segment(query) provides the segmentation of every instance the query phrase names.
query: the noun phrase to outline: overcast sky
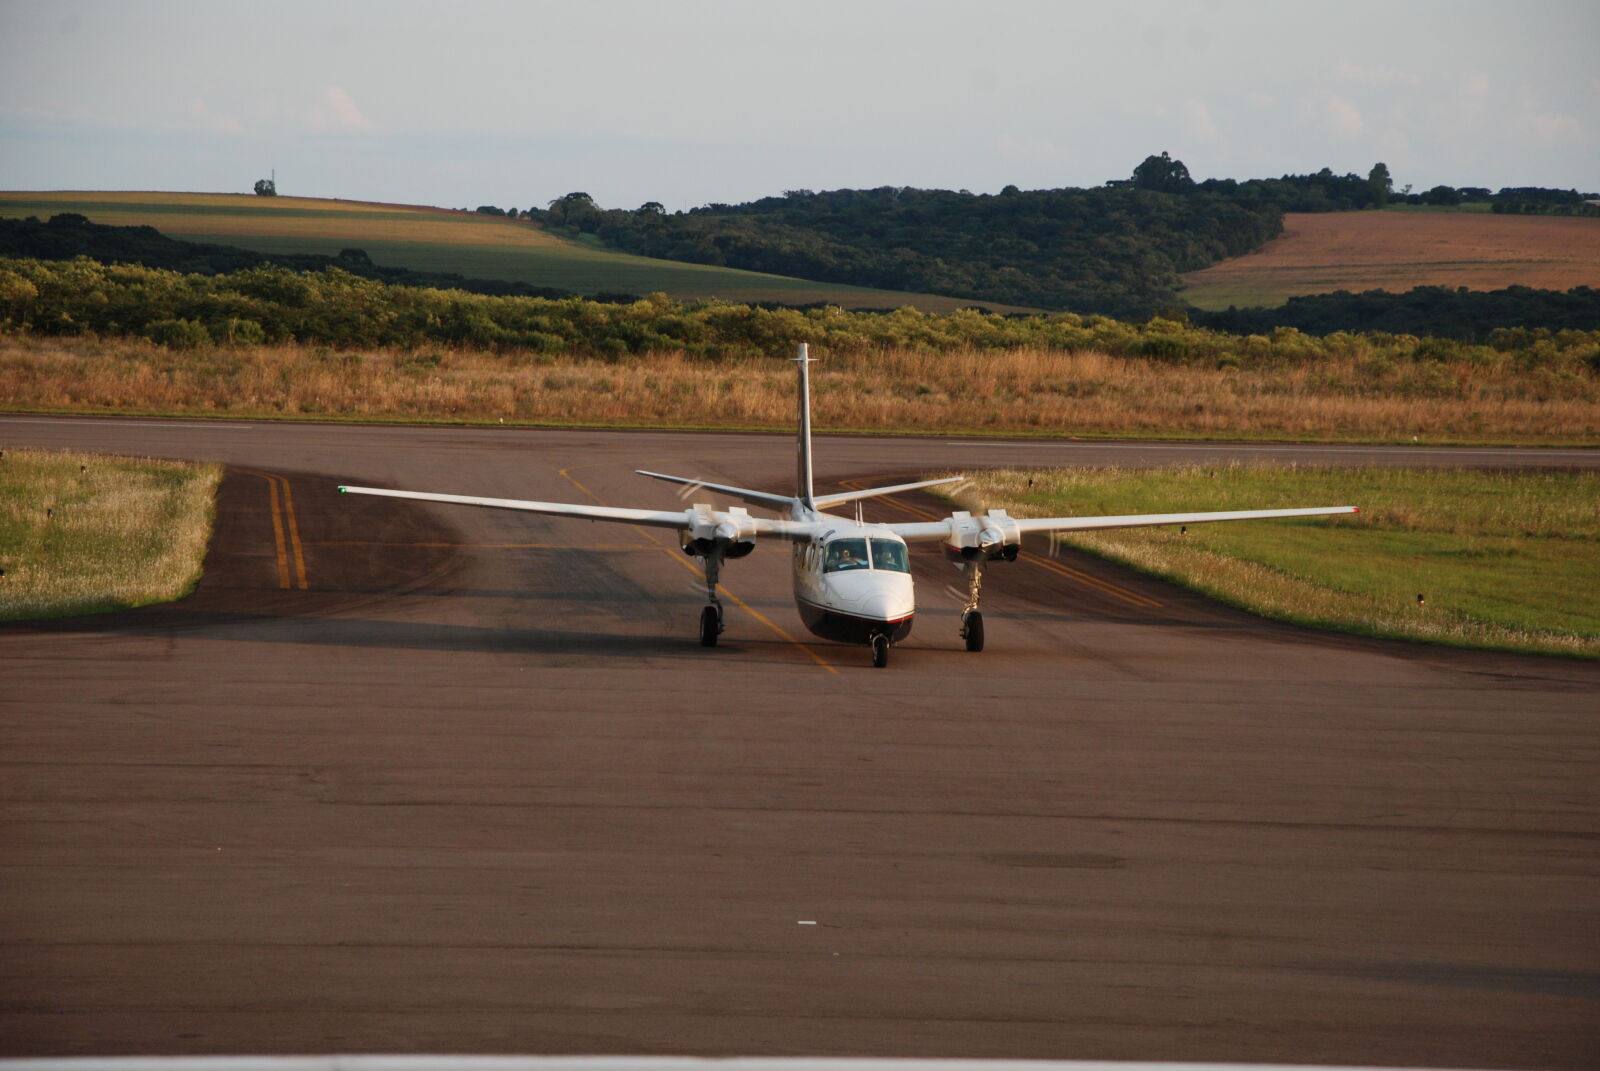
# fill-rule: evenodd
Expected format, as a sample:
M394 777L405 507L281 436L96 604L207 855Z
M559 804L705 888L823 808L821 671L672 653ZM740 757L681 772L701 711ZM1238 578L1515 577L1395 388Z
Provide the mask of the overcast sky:
M0 0L0 189L139 189L244 191L275 167L281 193L465 207L527 207L581 189L609 207L737 202L786 190L901 185L974 190L1100 185L1162 149L1185 161L1195 177L1261 177L1329 168L1362 173L1383 159L1399 184L1600 188L1600 6L1593 0L1299 3L1288 0L1057 0L803 0L407 2Z

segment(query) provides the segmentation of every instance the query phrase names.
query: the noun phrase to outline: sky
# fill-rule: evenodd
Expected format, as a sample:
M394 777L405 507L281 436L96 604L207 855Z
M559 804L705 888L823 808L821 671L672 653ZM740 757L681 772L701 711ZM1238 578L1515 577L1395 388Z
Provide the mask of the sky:
M1381 159L1398 185L1600 187L1600 4L1590 0L1396 0L1313 3L1294 0L971 0L583 0L499 2L236 0L0 0L0 189L247 191L274 170L281 194L459 207L529 207L581 189L606 207L632 208L654 199L672 210L807 189L906 186L990 191L1096 185L1127 176L1145 156L1167 150L1197 178L1367 171Z

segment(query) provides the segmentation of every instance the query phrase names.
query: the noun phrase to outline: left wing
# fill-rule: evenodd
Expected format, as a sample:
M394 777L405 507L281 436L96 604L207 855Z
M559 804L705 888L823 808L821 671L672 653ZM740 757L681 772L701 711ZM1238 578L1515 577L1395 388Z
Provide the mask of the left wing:
M1151 526L1360 513L1358 506L1304 508L1063 518L1012 519L1004 510L995 509L976 517L964 510L940 521L892 523L885 526L909 542L942 540L950 551L966 559L1014 557L1023 535L1030 532L1099 530Z

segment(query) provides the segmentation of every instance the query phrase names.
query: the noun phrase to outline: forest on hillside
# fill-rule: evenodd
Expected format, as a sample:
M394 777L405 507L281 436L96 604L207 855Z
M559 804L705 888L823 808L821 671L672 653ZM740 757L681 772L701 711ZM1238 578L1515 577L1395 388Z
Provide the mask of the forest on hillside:
M1183 162L1164 153L1142 160L1130 177L1090 189L1068 188L1025 191L1009 185L997 195L888 186L865 190L791 191L739 205L713 204L670 214L656 201L632 210L602 208L585 192L573 192L525 214L561 234L592 237L612 249L649 256L889 289L938 293L981 301L1136 318L1182 309L1178 276L1254 250L1281 232L1283 213L1370 210L1390 204L1452 205L1485 200L1498 212L1587 212L1578 191L1436 187L1425 192L1396 191L1387 166L1378 162L1365 176L1321 171L1272 179L1194 181Z
M1177 305L1178 274L1199 269L1258 247L1282 231L1281 210L1271 205L1248 206L1215 194L1175 195L1152 190L1107 188L1019 191L1012 188L995 195L884 186L874 190L799 191L738 206L713 205L671 215L650 204L634 211L602 209L584 194L568 194L536 217L559 232L594 235L609 247L636 254L878 288L938 293L980 301L1137 317Z

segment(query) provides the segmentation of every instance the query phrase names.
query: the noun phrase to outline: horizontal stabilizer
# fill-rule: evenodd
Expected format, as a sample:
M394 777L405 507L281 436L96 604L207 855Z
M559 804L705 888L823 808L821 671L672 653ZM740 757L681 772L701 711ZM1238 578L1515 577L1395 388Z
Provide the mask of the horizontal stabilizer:
M662 481L695 487L702 487L708 490L737 498L749 504L758 505L780 510L787 510L794 501L792 497L714 483L697 479L656 473L643 470L635 470L637 474Z
M817 496L813 499L815 505L819 510L847 502L961 481L965 477L955 476L932 480Z

